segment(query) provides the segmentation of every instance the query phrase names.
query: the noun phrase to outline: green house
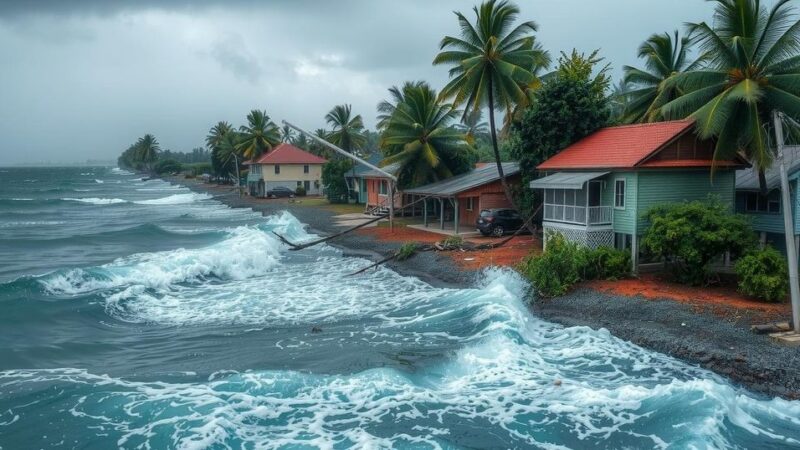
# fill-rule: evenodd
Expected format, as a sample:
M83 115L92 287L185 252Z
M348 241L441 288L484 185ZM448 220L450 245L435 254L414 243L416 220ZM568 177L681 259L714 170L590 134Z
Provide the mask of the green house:
M762 193L757 171L753 168L745 168L736 172L736 212L751 216L753 228L757 233L762 244L768 244L785 253L786 245L784 230L778 161L775 161L772 167L765 172L765 177L767 192ZM784 149L784 161L788 172L794 226L793 235L796 248L800 247L800 198L797 193L800 188L800 146L789 146Z
M712 176L711 170L714 142L698 140L693 131L693 121L671 121L665 122L603 128L566 148L537 167L545 176L531 182L529 187L540 191L543 199L543 226L545 233L545 248L548 235L558 232L570 240L590 247L611 246L621 249L630 249L635 268L639 260L639 242L648 225L643 213L652 207L667 203L705 199L711 194L734 209L736 170L748 166L744 160L716 161L716 168Z

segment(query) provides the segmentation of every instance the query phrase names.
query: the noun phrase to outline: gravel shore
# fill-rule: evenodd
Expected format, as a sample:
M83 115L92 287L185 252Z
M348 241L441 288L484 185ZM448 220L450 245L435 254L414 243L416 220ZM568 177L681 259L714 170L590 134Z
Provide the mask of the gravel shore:
M704 311L692 306L669 300L656 300L616 295L585 288L580 288L564 296L552 299L531 299L531 310L543 319L568 326L588 326L595 329L605 328L618 337L652 350L670 355L716 372L753 391L769 397L777 396L789 399L800 399L800 350L776 344L767 336L752 334L747 320L728 321L710 311ZM324 235L340 231L333 223L334 212L323 208L303 206L279 200L263 200L237 196L231 189L173 177L167 180L199 192L205 192L232 207L246 207L269 215L287 210L308 226L310 231ZM393 262L387 265L400 274L417 277L435 286L448 287L473 287L478 279L478 272L460 268L449 258L432 251L416 255L407 262ZM329 243L342 249L345 255L360 256L375 260L388 255L399 247L401 243L381 241L360 233L349 233Z

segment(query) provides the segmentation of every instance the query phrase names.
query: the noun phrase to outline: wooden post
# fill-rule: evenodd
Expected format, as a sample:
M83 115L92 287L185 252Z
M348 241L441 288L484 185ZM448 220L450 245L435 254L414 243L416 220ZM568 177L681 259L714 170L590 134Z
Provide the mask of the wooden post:
M455 235L459 235L459 200L456 196L453 200L454 208L454 231Z
M394 200L395 185L393 179L388 182L389 186L388 192L389 194L389 220L390 232L394 232L394 206L395 198Z
M635 276L638 272L638 237L634 229L634 233L632 235L631 249L632 255L631 253L632 265L632 272Z
M444 231L444 203L442 198L439 198L440 212L440 229Z
M427 228L428 226L428 200L426 199L424 200L423 201L423 222L425 227Z
M784 232L789 272L789 276L790 294L792 306L792 315L793 329L794 333L800 333L800 286L798 282L798 261L794 238L794 223L792 215L795 209L792 206L787 171L783 152L784 144L784 140L782 124L782 114L777 111L773 111L776 137L777 156L779 161L779 166L781 186L782 209L784 222Z

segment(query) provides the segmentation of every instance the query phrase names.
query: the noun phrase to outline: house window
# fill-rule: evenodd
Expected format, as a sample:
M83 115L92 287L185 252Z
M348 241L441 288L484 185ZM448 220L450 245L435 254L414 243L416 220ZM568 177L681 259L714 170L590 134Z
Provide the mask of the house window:
M615 182L615 208L624 209L625 207L625 189L626 183L624 179L616 179Z
M472 211L474 210L475 202L475 197L468 197L466 200L466 210L468 211Z
M383 180L379 180L378 182L379 186L379 194L382 195L387 195L388 193L388 187L387 182Z
M309 165L304 165L303 170L304 174L308 174L309 172Z
M752 213L765 213L776 214L780 213L780 201L777 199L771 199L768 197L755 192L747 192L745 199L745 211Z
M277 163L274 167L274 173L276 174L280 174L280 165L277 165Z

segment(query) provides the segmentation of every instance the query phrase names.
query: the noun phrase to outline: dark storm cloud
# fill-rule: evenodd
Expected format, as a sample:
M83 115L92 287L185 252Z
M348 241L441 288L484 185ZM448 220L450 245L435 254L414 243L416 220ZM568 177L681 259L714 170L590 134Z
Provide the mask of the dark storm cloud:
M471 17L473 1L455 0L284 1L218 0L0 0L0 99L0 165L22 161L112 158L140 135L154 132L165 149L188 150L203 143L203 137L212 124L223 119L240 126L250 108L266 109L275 120L287 119L311 130L325 125L323 116L335 104L350 103L370 127L375 125L375 105L386 96L386 89L409 80L425 80L440 88L447 80L447 68L431 66L442 36L459 32L453 10L461 10ZM539 22L538 40L556 57L559 51L575 48L586 53L598 48L619 77L622 64L637 64L636 48L649 34L680 28L684 21L710 19L710 3L697 0L606 0L518 0L523 19ZM64 151L64 142L81 142L80 146ZM42 119L48 122L48 133L41 133Z

